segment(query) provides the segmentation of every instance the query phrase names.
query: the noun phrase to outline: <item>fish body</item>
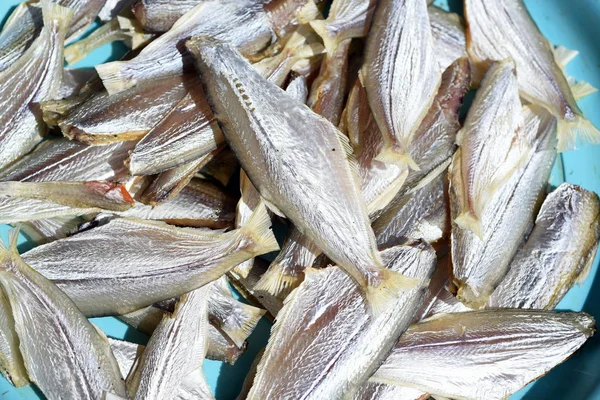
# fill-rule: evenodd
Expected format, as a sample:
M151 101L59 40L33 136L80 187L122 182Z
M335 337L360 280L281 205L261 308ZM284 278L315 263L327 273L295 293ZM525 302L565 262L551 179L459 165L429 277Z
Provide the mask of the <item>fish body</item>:
M181 17L204 0L179 0L174 2L169 0L138 0L132 8L133 13L138 21L139 21L146 31L161 33L167 32L177 21Z
M577 351L595 331L595 321L589 314L568 312L560 313L532 310L492 310L440 315L411 326L400 339L391 354L372 377L370 381L411 387L436 396L457 399L505 399L530 382L543 375Z
M64 41L69 22L74 14L71 10L49 2L43 2L42 9L44 27L37 38L21 56L7 68L0 72L0 93L4 94L0 101L0 140L2 144L0 151L0 169L4 168L31 150L41 141L46 128L42 123L40 110L32 104L52 98L58 94L61 83L63 64L62 58Z
M188 49L195 55L208 100L216 114L226 139L255 187L273 210L288 217L301 232L306 235L331 258L339 264L364 288L375 310L384 308L387 301L396 296L400 287L407 285L410 280L383 269L375 244L366 209L360 195L359 182L348 159L351 148L345 137L328 121L311 111L308 107L289 97L284 91L265 80L230 45L207 38L197 38L187 42Z
M5 23L0 34L0 72L4 70L14 63L20 56L24 54L33 42L39 35L43 27L42 9L26 2L18 5Z
M4 292L0 292L0 371L4 377L9 382L16 387L26 386L30 383L28 375L19 346L19 341L15 327L15 323L9 301Z
M257 255L277 249L276 243L269 228L271 223L265 210L254 215L243 228L226 233L204 229L178 228L160 222L121 218L115 219L106 224L79 234L34 248L24 255L25 259L38 271L56 283L77 305L85 315L120 315L140 309L156 302L172 298L200 287L216 279L241 262Z
M588 273L596 253L600 236L600 201L595 193L570 184L564 183L547 196L537 216L534 227L526 242L518 251L509 266L509 272L491 296L487 303L486 308L514 308L553 309L576 281L582 281Z
M273 33L261 3L254 0L231 1L227 0L206 0L201 2L178 20L169 31L145 47L136 57L128 61L117 61L99 65L96 68L108 92L112 94L126 89L144 81L154 80L160 77L183 74L184 69L184 59L186 55L181 53L185 41L194 36L205 35L230 42L245 54L252 54L262 49L271 41Z
M361 387L356 395L355 394L354 400L426 400L430 398L429 394L416 389L374 382L370 382L370 381L361 386Z
M376 10L371 30L367 40L364 65L360 72L362 82L366 89L370 106L386 144L378 156L381 161L408 165L413 169L420 169L409 153L409 147L415 133L430 107L439 86L441 76L434 52L434 42L425 1L403 1L385 0L380 2Z
M451 237L451 246L453 270L453 282L458 287L457 298L472 309L484 306L488 298L507 273L510 262L532 228L534 216L545 193L550 174L556 155L556 120L542 108L528 105L521 110L522 133L527 139L529 149L519 168L512 173L503 187L489 202L482 216L482 237L478 236L469 229L465 229L453 222ZM454 219L463 210L458 200L463 192L461 172L461 148L454 157L450 170L450 187L449 191L451 215Z
M369 314L369 306L356 283L338 267L329 267L322 270L308 270L305 280L288 296L282 309L279 313L264 354L259 364L253 386L247 399L279 399L283 398L332 399L352 395L370 376L387 356L398 338L407 327L422 299L424 288L416 287L399 295L393 304L376 318ZM435 263L435 253L428 244L418 243L410 246L398 247L382 252L382 256L389 268L424 281L428 280Z
M62 217L39 219L22 223L21 230L29 240L37 245L43 244L66 237L71 233L76 231L80 223L84 221L83 219L69 216Z
M435 6L430 6L428 9L432 32L435 43L435 55L441 71L442 72L455 61L461 58L468 58L466 47L466 37L465 28L462 20L457 14L445 11Z
M541 33L528 12L522 0L495 0L491 1L475 0L467 0L464 5L468 28L467 52L476 68L476 82L491 63L509 57L514 60L518 71L517 77L520 95L529 102L543 106L558 119L558 151L573 149L579 139L584 142L600 143L600 132L583 115L577 104L569 83L555 59L551 44Z
M11 235L9 249L3 247L1 259L0 284L7 296L14 319L22 356L30 378L49 399L102 399L105 391L125 397L125 387L116 361L111 351L106 337L95 328L81 313L67 295L25 263L16 251L16 241L18 232L14 230ZM40 336L47 339L40 343Z
M126 379L134 364L139 355L143 352L145 346L134 343L116 339L108 338L109 344L117 362L123 379Z

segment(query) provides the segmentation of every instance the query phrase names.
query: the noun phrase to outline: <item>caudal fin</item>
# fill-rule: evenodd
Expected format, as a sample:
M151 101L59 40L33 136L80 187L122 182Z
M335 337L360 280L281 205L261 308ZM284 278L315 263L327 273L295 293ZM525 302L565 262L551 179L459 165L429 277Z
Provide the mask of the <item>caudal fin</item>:
M396 150L386 145L381 151L375 158L378 161L390 164L400 165L400 166L404 165L415 171L419 171L420 168L413 159L408 152L404 151Z
M454 222L460 227L466 230L470 230L472 232L481 239L483 236L481 219L476 215L472 212L468 211L458 215Z
M594 144L600 144L600 132L591 122L581 115L576 115L574 119L570 120L562 119L558 121L558 151L561 152L574 149L579 145Z
M252 243L250 251L256 256L274 251L279 250L279 246L273 233L271 220L267 210L265 204L261 201L245 225L240 228L239 233L240 234L252 239Z
M266 292L279 299L284 300L292 290L296 288L304 279L304 273L297 272L292 274L285 270L284 270L282 264L273 262L257 283L254 288L255 291L261 291Z
M406 276L400 273L387 269L381 270L382 278L377 285L369 285L366 289L366 299L372 315L376 316L380 315L390 307L392 307L402 292L414 289L423 284L420 279Z
M127 62L119 61L108 62L110 63L100 64L94 67L102 80L104 86L110 95L129 89L137 84L137 80L132 77L127 77L125 72L126 70Z

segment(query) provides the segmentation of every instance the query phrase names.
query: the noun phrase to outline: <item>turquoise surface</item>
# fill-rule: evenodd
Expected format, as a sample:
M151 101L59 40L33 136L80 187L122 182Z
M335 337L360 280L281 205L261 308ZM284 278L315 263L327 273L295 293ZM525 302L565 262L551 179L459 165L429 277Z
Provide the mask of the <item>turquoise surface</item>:
M542 31L552 43L579 50L581 54L567 66L569 74L600 89L600 48L597 43L600 36L600 0L524 0L527 6ZM600 400L600 334L588 341L581 351L541 379L514 395L511 399L565 399ZM263 319L249 340L248 350L234 366L207 360L204 369L209 383L218 400L235 399L245 375L255 355L265 343L270 328L268 323ZM558 163L553 172L552 183L557 184L565 180L600 193L600 146L588 146L575 151L562 154L563 167ZM596 257L593 269L585 283L572 289L557 308L566 310L583 310L600 319L600 275L598 269L600 258ZM112 337L121 338L143 344L148 338L114 318L97 318L91 320ZM111 44L97 50L75 67L88 67L117 58L125 52L121 44ZM44 398L40 392L31 387L16 389L0 377L0 399L24 399L31 400ZM596 126L600 127L600 93L595 93L578 103L585 114ZM20 0L0 0L0 18L4 19ZM462 2L449 0L449 7L454 11L460 11ZM7 240L8 226L0 225L0 238ZM25 237L21 237L20 251L24 251L29 247ZM446 1L437 1L436 4L447 6Z

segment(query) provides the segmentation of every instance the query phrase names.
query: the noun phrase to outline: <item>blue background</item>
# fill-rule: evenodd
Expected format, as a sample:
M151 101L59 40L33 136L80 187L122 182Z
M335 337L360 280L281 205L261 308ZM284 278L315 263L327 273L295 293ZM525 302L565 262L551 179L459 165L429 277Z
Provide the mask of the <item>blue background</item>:
M600 89L600 48L597 43L600 38L600 0L524 0L527 6L543 33L553 44L579 50L581 54L567 66L569 74ZM516 394L510 399L575 399L600 400L600 334L588 340L580 352L542 378ZM205 361L204 370L209 384L219 400L235 399L255 354L265 345L270 327L264 318L249 339L248 351L233 366L209 360ZM600 194L600 146L587 146L576 151L563 153L553 172L552 183L557 184L565 180ZM595 259L593 271L583 285L573 288L559 305L558 309L583 310L600 319L600 275L598 271L599 257ZM96 318L91 320L112 337L125 339L143 344L148 338L114 318ZM126 50L120 43L103 46L74 67L91 67L99 63L119 58ZM0 399L26 399L31 400L44 398L40 392L31 387L16 389L0 377ZM579 102L584 113L596 126L600 128L600 94L596 93ZM16 0L0 0L0 17L3 21L20 1ZM435 1L440 6L448 7L454 11L461 11L461 1ZM9 227L0 224L0 236L6 241ZM22 236L20 250L24 251L31 247Z

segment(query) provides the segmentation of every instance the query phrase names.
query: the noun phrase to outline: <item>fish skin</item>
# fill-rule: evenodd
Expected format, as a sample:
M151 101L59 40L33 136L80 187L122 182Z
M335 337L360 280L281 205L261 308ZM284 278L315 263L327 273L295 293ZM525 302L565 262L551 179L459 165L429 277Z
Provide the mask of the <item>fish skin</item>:
M124 182L128 176L128 172L123 162L136 142L123 142L102 146L89 146L79 142L69 140L65 138L49 138L40 144L30 153L0 172L0 181L42 182L47 181L76 181L109 180L116 182Z
M297 100L302 103L306 103L308 96L308 88L306 76L302 75L297 75L292 77L286 88L286 93Z
M98 18L102 21L108 21L111 19L116 17L127 9L130 9L135 1L136 0L106 0L102 8L98 14Z
M77 96L82 88L91 80L98 76L96 72L93 68L65 68L63 72L63 79L61 83L61 87L59 91L58 98L62 99Z
M9 301L4 291L0 291L0 371L2 375L8 382L16 387L23 387L30 383L28 374L19 347L19 341L15 327L15 323Z
M459 214L452 215L455 223L463 229L468 229L482 238L482 217L488 204L498 192L502 190L508 179L519 166L528 151L526 140L521 132L521 105L515 73L515 66L511 59L492 64L487 73L468 113L463 127L456 137L460 148L460 158L459 163L461 171L463 193L458 196L461 207Z
M103 210L95 207L73 207L44 200L16 198L0 198L0 223L5 224L12 224L32 221L50 218L75 217L98 213Z
M207 284L216 279L244 260L277 249L276 242L270 230L270 220L262 207L245 226L240 229L228 232L173 227L160 222L121 218L111 220L108 224L37 247L24 254L24 259L39 272L56 283L77 305L86 316L120 315L140 309L153 303L178 296ZM122 258L123 251L128 253L127 259ZM118 239L127 236L127 242Z
M211 285L207 285L183 295L177 303L175 310L171 315L165 314L157 327L154 331L144 351L136 363L136 367L127 378L127 391L129 396L134 399L160 400L168 398L179 389L187 375L202 365L206 352L208 321L208 302Z
M185 69L186 59L190 56L181 52L184 48L184 42L192 37L200 35L208 35L215 38L229 41L245 54L252 54L260 50L268 44L273 37L273 33L263 9L261 1L253 0L204 0L177 21L169 31L145 47L136 57L128 61L116 61L95 66L106 88L110 94L119 92L145 81L152 81L160 77L182 74Z
M253 331L260 320L266 311L243 303L233 297L226 276L223 276L211 284L211 289L209 293L208 308L211 322L218 328L224 332L234 343L239 348L243 347L246 340Z
M84 221L83 219L71 217L56 217L25 222L21 224L21 231L26 235L29 240L37 245L43 244L66 237L71 233L77 230L78 225Z
M16 250L18 230L12 230L10 241L10 248L3 248L1 258L0 284L4 290L10 303L20 344L21 353L30 378L49 399L101 399L105 390L124 397L125 387L117 363L111 351L106 337L85 318L70 299L63 292L24 262ZM39 340L40 336L46 338L42 344Z
M386 307L385 303L395 297L400 288L415 282L384 269L376 249L367 213L359 192L359 183L348 158L351 149L345 138L331 123L314 113L306 106L289 97L285 92L265 80L229 45L204 36L187 41L187 46L196 59L207 97L218 119L226 139L255 187L276 214L283 213L330 257L344 268L365 290L375 314ZM307 140L306 126L313 128L311 140ZM319 149L313 151L306 147L311 144ZM297 148L306 149L299 155Z
M461 58L468 58L466 47L466 34L464 24L460 16L454 13L445 11L438 7L431 5L428 9L432 32L435 43L435 55L442 73L455 61Z
M167 32L175 23L181 17L204 0L179 0L175 2L168 0L137 0L131 9L137 20L140 22L146 31L161 33Z
M514 308L553 309L560 301L575 282L584 280L596 254L600 237L600 201L595 193L564 182L546 198L536 218L535 226L524 245L519 250L509 265L509 272L488 300L486 308Z
M317 18L322 18L321 14L317 6L318 3L322 3L322 0L273 0L263 4L270 23L275 33L279 38L283 38L298 26Z
M373 376L370 381L409 386L432 394L455 399L504 399L530 382L543 375L570 356L595 332L595 320L589 315L584 313L539 311L535 310L493 310L440 315L411 326L398 342L392 353Z
M196 173L196 177L204 177L208 176L213 178L224 186L227 187L232 177L239 172L239 164L235 155L227 146L220 151L211 159Z
M150 175L159 173L198 159L214 151L224 143L224 138L213 114L205 98L201 85L197 84L189 88L187 93L168 113L160 122L156 125L137 143L128 160L128 166L132 175Z
M64 7L70 8L75 12L71 21L67 36L66 43L70 43L77 39L94 21L107 0L60 0L55 2Z
M416 287L398 296L392 306L375 318L368 313L369 306L355 282L338 267L329 267L322 270L307 270L306 279L286 300L283 308L279 313L264 354L259 365L248 400L292 398L315 399L335 399L350 396L365 382L387 356L402 333L408 326L424 294L424 288ZM425 243L416 243L409 246L400 246L382 252L382 256L389 268L427 282L435 264L435 251Z
M329 54L333 54L341 43L349 39L357 38L361 38L367 35L373 13L377 4L377 0L334 0L328 12L327 20L317 19L309 22L311 26L321 37Z
M453 281L458 289L457 296L460 301L472 308L479 308L483 306L495 288L508 272L508 265L532 228L535 215L547 188L547 184L556 155L556 120L542 108L530 105L522 108L522 133L529 143L529 150L520 167L512 174L503 188L489 203L482 218L482 239L469 230L452 223L451 246L453 270ZM460 147L453 159L450 171L450 187L449 191L451 216L454 217L462 211L458 198L462 192L460 170Z
M12 13L4 25L0 34L0 72L4 70L17 61L20 56L24 54L33 42L39 35L43 27L43 22L41 8L24 2L18 5Z
M45 25L40 34L21 57L0 73L0 93L4 93L4 98L0 100L0 140L2 144L0 151L0 169L3 169L30 151L41 141L46 129L41 122L41 116L38 107L32 107L32 103L52 98L57 95L61 84L63 67L62 54L64 39L69 22L74 14L71 10L46 1L42 5L42 11Z
M415 133L430 107L440 84L441 76L434 52L434 42L426 2L422 0L382 0L377 7L370 33L367 40L364 64L360 72L362 82L366 89L370 106L385 141L385 145L378 157L381 161L407 165L413 169L420 169L408 150ZM408 58L415 61L408 63L404 61Z
M177 76L158 80L148 84L139 86L111 96L106 92L97 93L71 110L62 118L58 121L58 125L67 138L93 145L104 145L119 141L139 139L151 130L186 94L186 86L195 80L185 76Z
M144 350L145 346L127 341L110 338L108 339L111 349L119 367L123 379L126 379L133 366L136 359Z
M0 182L0 197L7 197L11 199L18 198L48 201L76 208L94 208L118 211L125 211L132 207L135 202L127 190L123 185L105 181L73 182L29 182L9 181L7 182Z
M558 118L558 151L574 149L578 140L592 144L600 143L600 132L583 115L576 102L568 82L561 69L555 60L552 47L548 41L541 33L529 14L522 0L499 1L465 0L465 13L468 25L467 40L467 50L479 77L491 62L509 57L514 59L518 72L517 79L521 96L529 102L542 106Z
M224 145L221 146L209 153L197 159L160 173L144 191L139 198L144 203L154 206L174 199L188 184L199 170L206 165L223 149Z
M358 392L354 398L354 400L426 400L430 398L429 394L416 389L368 381L368 382L361 386Z

